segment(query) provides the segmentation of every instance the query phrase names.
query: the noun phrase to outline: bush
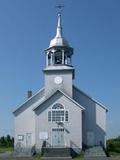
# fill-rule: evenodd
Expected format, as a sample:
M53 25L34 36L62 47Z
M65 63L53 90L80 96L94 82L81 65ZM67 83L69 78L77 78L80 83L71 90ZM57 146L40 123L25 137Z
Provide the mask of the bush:
M113 139L109 139L107 142L107 150L111 152L116 152L120 153L120 137Z
M14 145L14 138L12 137L10 137L10 135L5 136L7 137L2 136L0 139L0 147L7 147L7 148L15 146Z

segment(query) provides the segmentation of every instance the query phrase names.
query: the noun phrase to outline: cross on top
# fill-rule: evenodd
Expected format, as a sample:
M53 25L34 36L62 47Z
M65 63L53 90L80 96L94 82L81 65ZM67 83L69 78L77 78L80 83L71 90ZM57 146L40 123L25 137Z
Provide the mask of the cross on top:
M60 13L61 11L64 6L62 5L57 5L56 8L57 8Z

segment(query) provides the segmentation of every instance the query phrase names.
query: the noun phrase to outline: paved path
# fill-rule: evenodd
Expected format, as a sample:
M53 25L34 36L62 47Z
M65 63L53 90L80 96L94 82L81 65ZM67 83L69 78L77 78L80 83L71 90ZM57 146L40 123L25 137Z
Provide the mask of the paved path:
M1 157L0 155L0 160L33 160L35 159L28 157L30 158L22 157L23 158L18 157L14 158L16 157L10 157L12 156L6 157ZM98 157L93 157L95 158L88 158L86 159L85 157L85 160L120 160L120 157L116 158L118 157L114 158L110 158L106 157L107 158L100 157L102 158Z
M88 157L90 158L85 158L85 160L120 160L120 157Z
M13 157L11 153L9 152L1 154L0 155L0 160L35 160L33 158L29 157ZM120 160L120 157L113 157L115 158L111 157L88 157L90 158L87 157L83 160Z
M0 160L3 158L6 158L11 157L12 153L11 152L7 152L5 153L1 153L0 156Z
M23 157L22 158L18 157L0 157L0 160L35 160L33 158L29 158Z
M29 157L13 157L11 153L9 152L4 153L0 154L0 160L33 160L33 158Z
M16 157L12 158L14 157L9 158L11 157L7 158L1 158L0 156L0 160L35 160L31 158L14 158Z
M96 146L89 148L85 150L85 155L86 159L88 157L106 157L106 155L102 147L100 146Z

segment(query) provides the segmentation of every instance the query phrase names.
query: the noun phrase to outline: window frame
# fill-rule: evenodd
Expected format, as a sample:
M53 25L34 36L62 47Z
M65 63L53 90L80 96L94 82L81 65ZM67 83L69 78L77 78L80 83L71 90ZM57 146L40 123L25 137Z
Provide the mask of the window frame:
M48 118L47 116L48 119L48 122L69 122L69 111L65 109L65 108L62 104L58 103L54 104L51 108L52 109L49 109L47 114ZM64 108L57 108L57 104L59 107L59 105ZM67 118L66 115L66 111L67 113ZM55 106L56 104L56 108L54 108ZM62 112L64 113L60 113L61 112ZM54 117L53 115L54 113ZM63 116L61 115L63 114Z

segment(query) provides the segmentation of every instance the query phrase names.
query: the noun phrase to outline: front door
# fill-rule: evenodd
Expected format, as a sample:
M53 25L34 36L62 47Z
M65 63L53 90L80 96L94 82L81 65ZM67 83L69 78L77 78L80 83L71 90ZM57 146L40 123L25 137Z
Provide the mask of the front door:
M64 145L64 129L62 128L53 128L52 131L52 146L55 147L63 147Z
M92 132L87 132L87 145L89 146L93 146L94 144L94 133Z

